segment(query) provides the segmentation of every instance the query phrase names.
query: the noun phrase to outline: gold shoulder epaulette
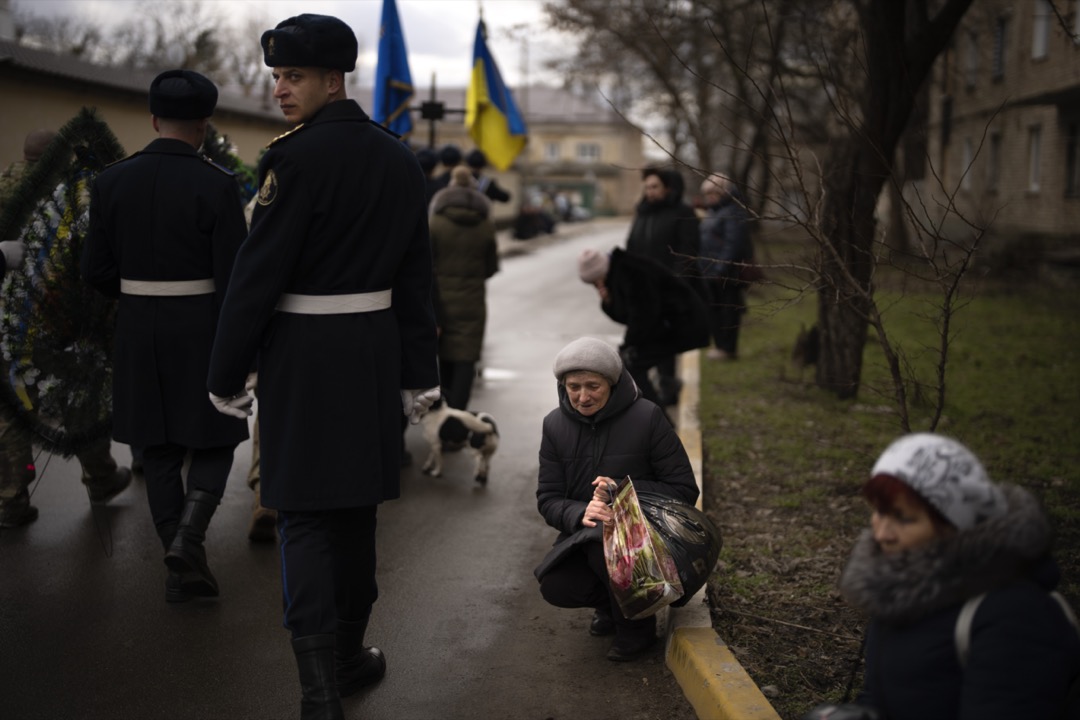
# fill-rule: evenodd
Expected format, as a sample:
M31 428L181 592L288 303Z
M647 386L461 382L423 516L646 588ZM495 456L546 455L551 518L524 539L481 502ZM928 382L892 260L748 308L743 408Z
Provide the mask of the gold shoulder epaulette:
M215 162L211 159L204 155L200 155L201 159L212 167L227 175L231 177L235 177L236 173Z
M106 164L105 169L132 159L142 154L142 151L140 150L128 156L118 159Z
M270 147L296 133L306 126L303 122L285 133L276 137L268 143L266 147Z

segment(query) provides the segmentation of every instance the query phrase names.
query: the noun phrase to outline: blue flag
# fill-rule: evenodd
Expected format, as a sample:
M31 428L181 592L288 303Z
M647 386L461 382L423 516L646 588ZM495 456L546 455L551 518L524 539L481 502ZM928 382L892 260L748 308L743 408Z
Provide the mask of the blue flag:
M508 88L504 84L495 61L487 47L485 26L482 19L478 25L475 39L472 77L467 90L465 124L470 135L479 149L483 151L492 165L501 170L506 170L523 149L527 138L526 126Z
M404 138L412 132L412 121L408 106L415 93L408 64L408 57L403 33L399 19L395 0L384 0L382 11L374 89L372 119Z

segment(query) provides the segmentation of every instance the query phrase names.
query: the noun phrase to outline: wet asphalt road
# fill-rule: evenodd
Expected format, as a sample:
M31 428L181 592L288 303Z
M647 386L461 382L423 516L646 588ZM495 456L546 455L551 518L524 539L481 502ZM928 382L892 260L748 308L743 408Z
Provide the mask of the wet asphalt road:
M661 643L653 656L625 665L604 659L610 640L588 636L589 610L559 610L542 601L532 571L556 536L535 510L535 483L542 417L557 404L550 362L564 344L585 333L617 343L623 330L600 312L596 292L576 279L576 255L585 247L608 249L625 239L626 221L600 220L566 228L558 237L511 246L529 251L504 257L501 271L488 284L489 319L481 375L473 391L471 408L489 411L499 422L501 441L486 489L472 481L473 460L462 452L446 456L443 477L431 479L418 471L427 451L418 427L409 429L407 444L416 462L402 471L402 498L382 505L379 512L379 598L367 637L388 656L388 676L371 690L345 701L346 717L369 720L519 720L689 720L696 716L664 662ZM225 497L207 536L208 555L222 588L221 598L168 606L163 599L164 568L140 479L105 508L91 509L75 462L41 456L33 498L42 515L33 525L0 533L0 717L4 720L129 718L267 720L299 717L299 689L287 633L282 627L277 545L254 545L245 538L252 496L244 481L250 462L250 444L239 447ZM125 445L114 445L114 455L125 464L130 459Z

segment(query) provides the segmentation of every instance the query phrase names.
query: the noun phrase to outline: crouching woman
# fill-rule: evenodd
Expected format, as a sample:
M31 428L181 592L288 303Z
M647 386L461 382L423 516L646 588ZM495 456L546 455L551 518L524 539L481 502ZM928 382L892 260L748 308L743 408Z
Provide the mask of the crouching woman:
M553 363L560 406L545 416L539 458L538 509L549 525L559 531L554 547L535 572L544 598L553 605L566 608L595 608L589 632L595 636L616 635L606 658L615 661L628 661L640 657L656 643L656 617L627 620L611 592L603 551L602 524L612 519L605 485L629 475L637 491L653 493L695 504L699 492L685 448L661 407L642 397L615 348L595 338L579 338L560 350Z
M1047 520L1033 495L1018 486L992 483L978 458L960 442L938 435L921 433L899 437L879 458L862 493L872 507L871 526L858 540L839 584L845 600L871 617L866 636L864 690L858 702L890 720L988 720L1065 718L1068 688L1080 669L1080 635L1071 624L1065 609L1051 593L1058 583L1058 568L1050 555L1051 535ZM970 622L961 618L973 612Z

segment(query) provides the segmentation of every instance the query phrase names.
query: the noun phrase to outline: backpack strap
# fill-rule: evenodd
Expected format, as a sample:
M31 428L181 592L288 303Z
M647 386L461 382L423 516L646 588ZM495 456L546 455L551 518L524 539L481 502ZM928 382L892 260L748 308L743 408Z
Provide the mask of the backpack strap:
M1066 618L1075 629L1080 633L1080 624L1074 611L1064 596L1059 591L1054 591L1049 593L1052 598L1059 604Z
M967 600L959 612L954 632L954 638L958 662L961 668L966 667L967 662L970 651L971 631L974 617L980 604L986 598L986 593L982 593Z
M968 599L960 610L954 631L954 635L957 658L961 668L965 668L970 653L971 631L974 617L979 606L987 594L983 593ZM1048 594L1058 603L1065 617L1075 630L1080 631L1080 622L1072 608L1064 596L1060 592L1054 591Z

